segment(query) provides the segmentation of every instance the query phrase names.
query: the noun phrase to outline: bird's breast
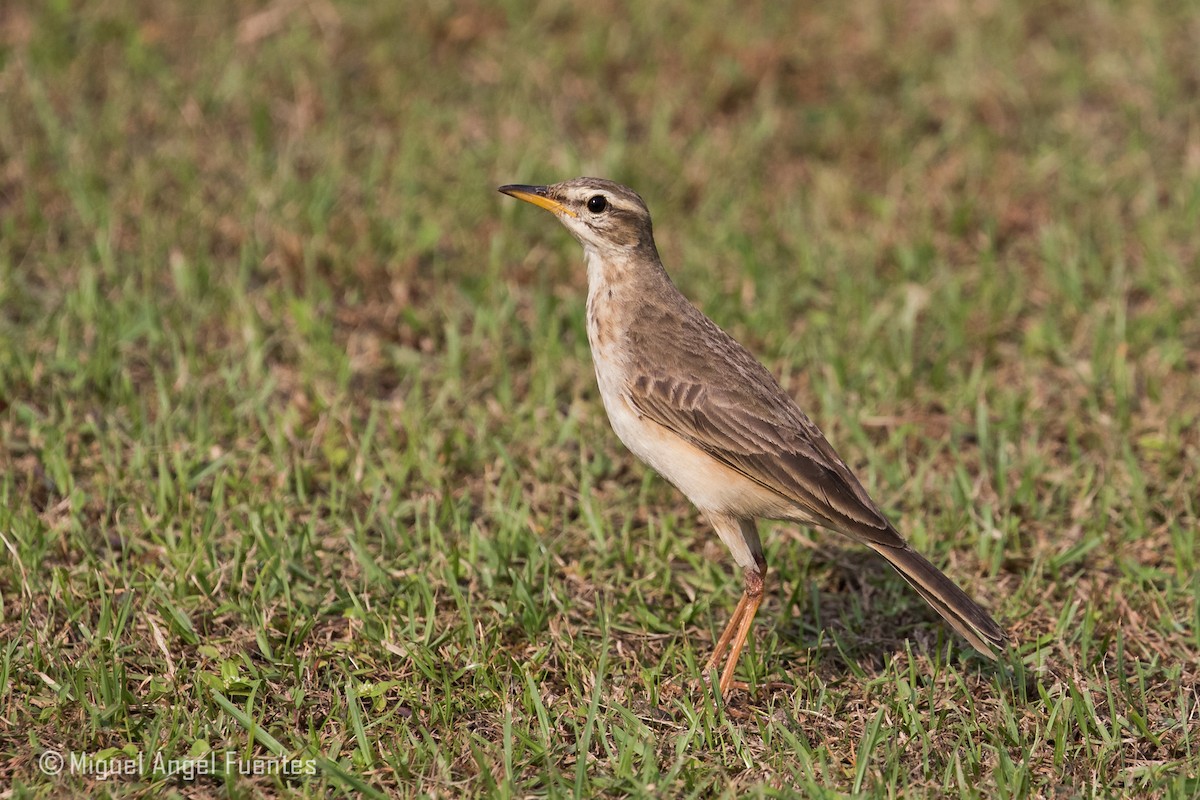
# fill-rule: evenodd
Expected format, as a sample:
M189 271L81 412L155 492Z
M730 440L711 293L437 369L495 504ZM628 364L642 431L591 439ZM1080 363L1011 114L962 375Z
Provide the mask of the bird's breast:
M587 319L588 335L600 394L612 428L622 443L642 461L659 473L680 490L702 511L726 513L741 517L779 516L789 505L784 499L722 463L667 428L641 415L632 403L628 388L632 382L631 367L634 362L626 349L634 343L624 339L617 315L609 313L607 293L597 297L593 291L589 296Z

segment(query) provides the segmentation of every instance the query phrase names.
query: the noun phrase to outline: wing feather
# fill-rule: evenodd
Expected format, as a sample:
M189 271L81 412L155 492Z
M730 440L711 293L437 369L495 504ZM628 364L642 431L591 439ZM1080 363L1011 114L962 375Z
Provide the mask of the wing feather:
M826 526L878 544L897 546L903 543L851 472L820 432L757 361L752 359L754 373L741 382L722 381L718 387L695 380L637 374L627 384L630 401L637 411L748 478L796 503L804 514Z

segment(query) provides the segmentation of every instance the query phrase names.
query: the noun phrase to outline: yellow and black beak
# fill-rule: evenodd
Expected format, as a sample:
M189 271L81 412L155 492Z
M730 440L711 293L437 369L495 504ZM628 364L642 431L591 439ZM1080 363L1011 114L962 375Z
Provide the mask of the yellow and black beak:
M576 213L558 201L549 196L549 187L545 186L523 185L505 185L498 188L500 192L543 208L557 214L564 214L576 218Z

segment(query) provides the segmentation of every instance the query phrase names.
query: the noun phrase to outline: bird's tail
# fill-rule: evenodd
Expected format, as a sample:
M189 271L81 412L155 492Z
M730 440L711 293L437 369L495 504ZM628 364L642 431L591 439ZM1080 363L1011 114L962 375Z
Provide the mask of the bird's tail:
M1007 635L988 613L951 580L920 554L908 547L892 547L881 545L872 545L928 603L959 633L977 650L993 660L997 658L996 649L1003 649L1007 642Z

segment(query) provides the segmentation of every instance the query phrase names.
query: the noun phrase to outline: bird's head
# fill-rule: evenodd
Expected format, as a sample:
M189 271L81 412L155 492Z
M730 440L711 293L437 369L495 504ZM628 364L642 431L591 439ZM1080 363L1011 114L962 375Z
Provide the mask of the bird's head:
M637 251L654 248L650 214L642 198L629 188L605 179L583 177L547 186L521 185L507 185L499 187L499 191L551 211L585 248L601 256L621 257Z

